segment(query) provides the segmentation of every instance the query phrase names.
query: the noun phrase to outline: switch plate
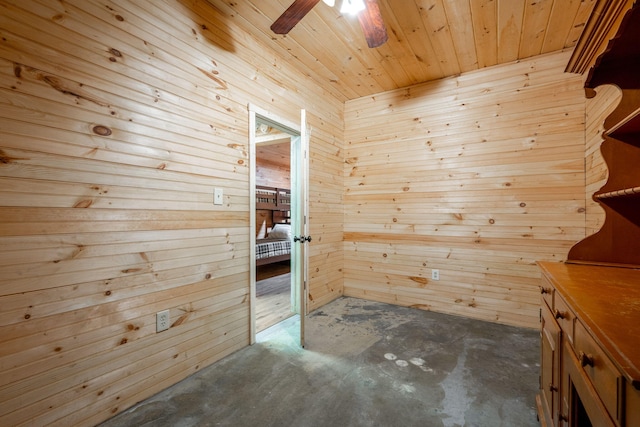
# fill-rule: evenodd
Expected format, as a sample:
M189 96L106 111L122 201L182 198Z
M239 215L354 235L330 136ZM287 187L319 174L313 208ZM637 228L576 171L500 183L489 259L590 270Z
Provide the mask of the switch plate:
M439 270L437 269L432 269L432 280L436 280L436 281L440 280Z
M214 188L214 196L213 201L214 205L222 205L223 203L223 189L221 188Z
M156 313L156 332L160 332L166 330L168 330L170 326L170 321L169 319L170 315L170 311L168 310L164 310Z

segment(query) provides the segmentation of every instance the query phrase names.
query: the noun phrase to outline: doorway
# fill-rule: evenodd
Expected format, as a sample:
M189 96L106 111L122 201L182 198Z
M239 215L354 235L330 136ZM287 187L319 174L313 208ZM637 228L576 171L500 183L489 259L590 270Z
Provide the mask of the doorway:
M307 201L306 197L308 160L306 155L308 143L304 110L302 110L300 124L287 122L251 105L249 109L250 169L250 247L251 343L255 342L257 332L294 316L299 324L300 346L304 346L304 317L306 313L306 246L310 240L307 235Z
M256 219L256 320L256 332L258 333L294 315L295 307L292 300L290 246L292 242L291 231L291 135L265 123L258 117L256 123L255 153L256 183L256 205L255 209Z

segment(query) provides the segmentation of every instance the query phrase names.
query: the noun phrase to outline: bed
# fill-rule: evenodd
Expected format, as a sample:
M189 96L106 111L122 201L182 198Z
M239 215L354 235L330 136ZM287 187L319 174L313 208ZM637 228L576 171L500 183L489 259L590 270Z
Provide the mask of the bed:
M281 188L261 186L256 186L256 218L257 222L256 227L257 232L256 239L256 266L261 266L283 261L290 260L291 246L290 205L290 190Z
M261 239L256 242L256 265L260 266L278 262L290 260L291 244L291 240L279 239Z
M290 190L276 187L256 186L256 210L268 210L276 212L285 212L290 211L290 203L291 197Z

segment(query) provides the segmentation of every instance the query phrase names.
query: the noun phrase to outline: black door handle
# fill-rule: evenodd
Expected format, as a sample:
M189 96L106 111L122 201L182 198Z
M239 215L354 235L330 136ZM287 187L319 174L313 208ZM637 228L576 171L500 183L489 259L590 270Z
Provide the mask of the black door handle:
M294 236L293 241L296 242L300 242L302 243L309 242L312 240L311 236L307 236L301 235L303 236Z

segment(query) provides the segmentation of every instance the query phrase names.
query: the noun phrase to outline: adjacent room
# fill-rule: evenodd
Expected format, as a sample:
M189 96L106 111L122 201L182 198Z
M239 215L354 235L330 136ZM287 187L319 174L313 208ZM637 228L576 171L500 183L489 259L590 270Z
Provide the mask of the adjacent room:
M420 402L433 392L433 405L412 404L407 425L476 425L488 413L501 412L488 400L465 412L444 376L437 387L414 384L404 370L437 372L424 355L404 356L382 346L413 339L421 349L437 349L451 375L464 378L452 360L476 373L468 387L494 382L500 371L482 369L482 358L457 345L466 339L484 353L490 346L507 346L528 355L507 357L514 373L523 368L523 414L543 426L640 426L640 169L640 5L634 0L240 0L0 0L0 426L95 426L181 383L216 369L233 373L250 354L262 357L273 350L344 375L365 369L375 353L385 381L349 383L357 393L383 402L387 391L408 392ZM379 416L348 421L355 425L391 425L395 408L372 404ZM283 322L292 340L265 342L262 333ZM297 413L296 425L324 425L319 412ZM322 382L324 372L300 369L301 381ZM327 395L355 406L353 414L372 414L335 390ZM394 389L389 362L409 385ZM265 369L277 370L281 361L266 357ZM497 403L505 390L490 393Z
M295 314L295 309L292 303L291 278L291 169L290 165L291 153L291 136L263 123L257 123L256 158L255 212L256 266L256 331L259 332L282 321Z

